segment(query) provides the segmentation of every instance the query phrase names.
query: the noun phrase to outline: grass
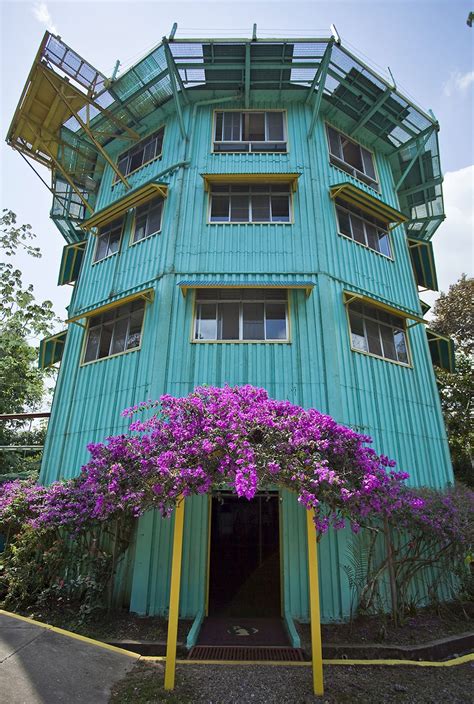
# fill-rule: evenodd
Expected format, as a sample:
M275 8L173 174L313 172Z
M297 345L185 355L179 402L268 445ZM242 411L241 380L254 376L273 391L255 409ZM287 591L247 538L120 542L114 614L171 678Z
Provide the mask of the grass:
M163 702L170 704L193 704L192 694L178 675L176 681L176 686L181 691L165 691L163 687L164 669L161 664L149 663L138 663L127 676L113 687L109 704L157 704Z

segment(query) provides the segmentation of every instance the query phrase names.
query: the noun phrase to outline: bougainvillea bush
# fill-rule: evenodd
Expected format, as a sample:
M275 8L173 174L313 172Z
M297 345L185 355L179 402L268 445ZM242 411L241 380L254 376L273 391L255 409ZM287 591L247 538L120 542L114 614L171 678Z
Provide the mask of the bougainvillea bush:
M56 531L57 535L82 536L98 526L135 519L150 509L158 509L164 517L170 516L180 497L208 493L212 488L231 487L241 497L251 500L258 490L275 484L294 490L305 509L314 509L315 528L320 536L330 528L340 529L348 522L354 532L375 518L392 519L400 526L408 526L414 521L437 533L439 539L464 543L465 539L455 520L443 523L445 534L438 528L443 517L432 511L420 493L406 486L407 473L394 470L396 462L374 452L370 438L338 424L330 417L314 409L304 409L289 402L271 399L265 390L249 386L216 388L204 386L181 399L166 395L156 402L146 401L122 413L132 419L129 434L107 438L106 442L88 445L91 457L77 478L45 487L16 481L0 489L0 530L13 536L28 529L30 534Z

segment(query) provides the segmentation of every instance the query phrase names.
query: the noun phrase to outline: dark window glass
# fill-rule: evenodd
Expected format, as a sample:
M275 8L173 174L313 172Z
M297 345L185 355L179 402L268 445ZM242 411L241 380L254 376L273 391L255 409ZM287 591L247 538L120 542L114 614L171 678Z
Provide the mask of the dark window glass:
M131 149L119 156L117 164L119 169L124 176L128 175L152 160L160 156L162 149L162 145L164 133L164 126L154 134L144 139L138 144L134 145ZM114 184L118 179L117 175L114 177Z
M249 222L249 197L246 195L242 195L232 194L231 199L231 207L230 218L232 222Z
M126 351L138 347L140 343L145 304L143 300L138 300L122 306L118 306L100 315L91 318L87 334L87 340L84 358L84 362L89 362Z
M214 139L214 150L221 152L286 152L286 144L283 111L220 111L216 113Z
M243 339L252 340L261 340L265 339L264 330L264 303L243 303Z
M219 303L219 310L218 339L229 340L239 340L239 303Z
M400 362L404 364L409 364L409 360L405 330L400 328L403 324L403 319L374 306L357 303L349 303L349 317L351 333L351 345L353 349L366 352L390 360ZM355 312L356 307L359 312Z
M196 292L196 307L195 340L246 340L250 341L259 340L286 340L288 335L287 330L287 291L283 289L201 289Z
M211 193L210 222L290 222L290 195L286 186L272 186L265 184L245 185L234 184L226 187L213 187ZM230 189L230 196L225 195L221 192L225 188Z
M388 232L384 223L341 198L336 199L336 209L338 222L339 232L372 249L391 258L390 241Z
M97 239L96 248L94 256L94 263L109 256L117 252L119 248L123 224L123 218L121 218L100 229Z
M153 235L161 230L161 221L163 205L163 201L162 197L157 199L154 199L136 209L135 222L135 226L133 238L133 242L136 242L146 237Z
M254 194L252 197L252 222L266 222L270 221L270 195L261 195Z
M289 209L289 196L285 195L272 195L271 201L272 215L272 222L289 222L290 218Z
M275 339L286 339L287 334L286 327L286 306L282 303L267 303L265 312L266 314L266 340Z
M249 113L244 113L244 133L243 137L244 141L265 141L265 113L251 112Z
M331 161L348 173L349 173L375 188L378 188L373 156L371 152L328 125L326 125L327 131Z
M270 141L284 141L283 112L266 112L267 118L267 139Z
M227 222L229 219L229 207L230 199L228 195L224 196L218 195L212 195L211 202L211 221L220 222Z

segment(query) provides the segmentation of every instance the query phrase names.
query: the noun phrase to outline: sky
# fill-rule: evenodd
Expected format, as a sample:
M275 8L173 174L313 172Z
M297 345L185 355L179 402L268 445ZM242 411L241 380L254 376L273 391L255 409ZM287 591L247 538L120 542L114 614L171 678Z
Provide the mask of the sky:
M446 219L433 239L440 289L445 291L464 272L472 276L473 266L472 236L474 221L474 100L474 28L467 27L466 20L472 5L464 0L339 0L304 2L281 0L270 2L258 1L173 2L87 1L36 2L0 0L0 33L1 55L0 96L0 208L8 208L17 213L19 223L31 223L43 255L41 260L18 257L17 262L27 283L33 283L38 300L51 299L58 314L64 318L72 289L56 286L62 248L65 243L50 218L51 194L19 155L3 142L45 29L59 34L65 42L106 75L111 75L116 61L120 59L122 71L134 63L170 33L173 23L178 22L177 37L250 37L254 22L260 37L328 36L330 25L335 24L343 44L376 69L385 73L389 66L399 90L421 107L433 111L441 126L439 137L443 172ZM437 294L424 293L422 298L432 305Z

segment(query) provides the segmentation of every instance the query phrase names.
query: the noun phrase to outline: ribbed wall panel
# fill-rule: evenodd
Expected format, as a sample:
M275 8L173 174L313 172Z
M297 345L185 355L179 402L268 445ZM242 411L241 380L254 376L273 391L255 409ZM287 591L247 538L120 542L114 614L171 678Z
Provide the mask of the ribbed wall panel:
M141 350L79 366L85 333L80 325L71 324L54 399L41 476L43 482L76 475L87 458L86 444L126 430L128 423L119 414L123 408L164 393L184 395L200 384L253 384L266 387L271 396L318 409L373 437L375 449L397 459L399 466L411 473L413 484L444 485L452 476L436 386L424 330L419 324L408 331L413 361L413 369L351 351L343 290L357 290L414 312L420 309L403 228L392 230L393 262L337 234L335 211L328 192L331 184L354 179L329 164L323 118L318 120L312 139L307 139L312 110L296 100L297 92L277 102L264 99L252 107L288 107L289 154L211 154L213 106L188 105L183 112L190 140L182 140L171 102L149 119L150 130L167 121L162 157L129 178L135 187L177 162L189 159L190 165L167 175L168 195L163 212L162 233L128 247L131 223L129 214L120 254L92 266L92 238L88 245L70 309L71 315L151 286L155 291L154 303L147 303ZM224 280L230 283L254 279L286 281L308 279L316 284L310 297L298 289L289 291L291 342L280 344L192 343L194 294L190 289L184 298L177 284L182 279ZM201 173L301 173L294 199L294 223L287 225L207 225L208 198ZM141 613L165 613L168 595L172 523L150 513L139 522L131 606ZM191 616L199 610L204 598L207 551L207 501L194 498L186 512L185 565L181 603L182 613ZM305 619L308 607L304 514L292 497L283 501L285 556L285 599L292 614ZM347 537L341 533L324 537L320 544L320 566L324 620L344 618L349 609L347 582L342 567ZM388 161L382 153L376 153L382 200L398 208ZM98 209L122 195L122 185L112 186L112 171L106 168L98 196ZM242 107L229 101L221 107ZM354 180L361 189L371 189Z

